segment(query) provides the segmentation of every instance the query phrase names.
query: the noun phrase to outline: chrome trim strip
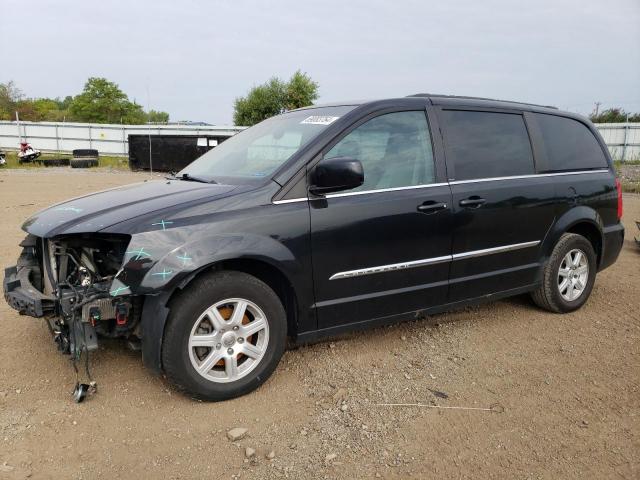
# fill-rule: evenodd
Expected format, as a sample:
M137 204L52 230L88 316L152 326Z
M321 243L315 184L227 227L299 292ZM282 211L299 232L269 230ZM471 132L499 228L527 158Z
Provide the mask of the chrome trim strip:
M308 198L292 198L294 199L279 200L271 202L275 205L285 204L292 203L308 201Z
M599 169L597 170L589 170L565 172L548 173L512 176L498 177L492 177L476 179L462 180L456 180L448 182L452 185L483 182L507 180L519 179L538 178L559 176L574 175L588 174L609 172L609 169Z
M437 187L452 185L506 180L521 179L550 177L571 175L592 174L609 172L609 169L599 169L597 170L589 170L551 173L498 177L492 177L475 179L451 181L447 183L438 183L381 189L342 193L328 194L323 197L318 197L318 199L329 198L335 198L360 195L374 193L378 193ZM292 199L273 201L272 203L277 205L282 204L306 201L311 200L308 198L296 198Z
M323 198L333 198L350 196L361 195L372 193L378 193L387 192L408 190L415 189L419 189L444 186L448 185L448 183L434 183L432 184L426 184L413 186L395 187L391 188L370 190L352 192L338 193L332 194L328 194Z
M384 265L336 273L329 278L329 280L333 280L368 275L373 274L419 267L441 263L445 263L451 261L451 255L447 255L445 256L400 263Z
M518 250L520 249L532 247L537 245L541 242L538 239L537 241L533 241L490 248L454 254L452 256L452 260L458 260L477 257L510 251Z
M541 243L539 240L490 248L437 257L406 262L365 268L335 273L328 279L331 280L350 278L361 276L420 267L430 265L471 258L517 250L532 247Z

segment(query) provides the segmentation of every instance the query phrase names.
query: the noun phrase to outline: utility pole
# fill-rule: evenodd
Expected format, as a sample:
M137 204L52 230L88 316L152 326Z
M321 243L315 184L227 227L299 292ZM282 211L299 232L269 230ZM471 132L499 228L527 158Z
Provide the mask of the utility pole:
M22 135L20 127L20 123L18 111L15 112L16 119L16 123L18 131L18 142L19 144L22 143Z
M595 102L595 112L594 116L597 117L599 113L599 108L601 104L601 102Z
M150 174L151 178L153 174L152 161L152 152L151 129L151 123L147 117L148 130L149 152L149 156ZM148 82L147 84L147 101L148 113L150 110L150 88Z

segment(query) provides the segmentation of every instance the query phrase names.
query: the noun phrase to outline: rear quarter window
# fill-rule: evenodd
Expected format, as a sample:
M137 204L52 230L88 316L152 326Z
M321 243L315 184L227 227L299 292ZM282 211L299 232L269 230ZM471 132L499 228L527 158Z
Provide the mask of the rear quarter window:
M465 180L534 174L533 154L527 130L522 115L518 114L475 111L443 110L442 115L444 121L447 162L453 163L455 180Z
M599 168L608 168L607 160L601 146L589 128L579 121L569 118L545 114L534 114L542 135L544 148L548 163L546 171L556 171L579 170Z

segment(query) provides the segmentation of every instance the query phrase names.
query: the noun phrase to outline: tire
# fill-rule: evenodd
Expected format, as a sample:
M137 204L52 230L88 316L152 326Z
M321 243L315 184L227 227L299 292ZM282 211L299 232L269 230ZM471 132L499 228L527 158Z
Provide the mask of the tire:
M52 167L69 166L70 164L70 159L66 158L55 158L53 159L43 159L42 162L45 167Z
M76 149L72 151L73 157L77 158L80 157L96 157L100 156L98 150L94 149Z
M219 271L208 273L198 278L172 302L162 342L161 358L164 371L168 379L179 390L197 399L209 401L220 401L240 396L252 391L266 381L276 368L284 352L287 332L287 324L285 311L278 297L271 288L258 279L245 273L233 271ZM240 328L233 327L235 306L230 310L228 305L241 301L249 301L246 312L240 319ZM210 347L194 347L189 343L199 334L210 335ZM217 305L216 311L227 320L219 323L219 328L214 327L207 312ZM244 339L242 335L266 323L262 330L249 335ZM234 363L232 357L237 361L236 377L229 373ZM250 347L253 353L249 356L241 353ZM258 359L255 352L259 350L263 353ZM198 373L195 367L201 367L203 373Z
M74 158L70 159L70 164L71 168L84 168L97 167L99 164L98 159L94 157L94 158L89 157L87 158Z
M542 285L535 291L531 295L534 301L539 307L555 313L567 313L578 309L587 301L594 286L597 268L597 257L592 245L584 236L565 232L557 243L543 271ZM573 252L580 252L584 257L583 265L577 267L568 260L572 258L575 264L576 257ZM570 283L563 288L565 278ZM584 271L584 265L588 267L585 275ZM580 286L584 287L578 292Z

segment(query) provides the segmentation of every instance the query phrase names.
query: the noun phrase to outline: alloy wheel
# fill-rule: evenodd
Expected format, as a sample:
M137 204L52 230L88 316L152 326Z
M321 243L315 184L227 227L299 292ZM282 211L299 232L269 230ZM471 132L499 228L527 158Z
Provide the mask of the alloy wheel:
M564 300L569 301L574 301L580 297L586 288L589 275L589 266L586 254L581 249L571 249L564 257L560 265L558 273L558 288L560 293Z
M266 352L269 340L269 326L266 316L258 306L249 300L238 298L230 298L218 302L206 309L195 322L189 336L188 345L189 356L192 365L199 375L210 381L221 383L234 382L246 376L260 363Z

